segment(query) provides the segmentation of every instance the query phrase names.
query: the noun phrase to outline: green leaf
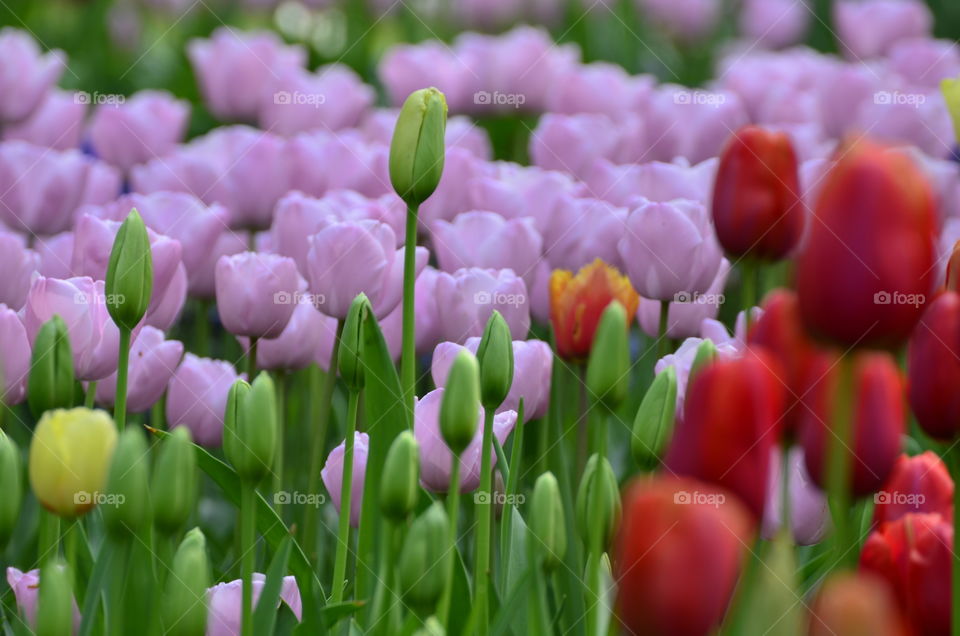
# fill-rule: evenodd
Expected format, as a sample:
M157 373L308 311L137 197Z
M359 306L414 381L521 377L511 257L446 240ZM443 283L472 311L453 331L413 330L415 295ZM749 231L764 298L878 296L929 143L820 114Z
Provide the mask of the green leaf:
M254 633L261 634L274 634L274 628L277 617L278 602L284 577L286 573L293 540L292 536L287 536L274 556L268 569L262 590L253 615L254 627Z
M784 636L799 636L804 632L803 625L804 621L802 597L798 593L796 587L796 562L792 544L787 532L781 531L770 545L766 546L762 562L753 585L749 587L749 593L745 599L741 620L737 633L750 634L776 634Z
M516 507L510 509L512 513L510 547L509 552L501 555L506 568L506 584L502 593L504 597L511 600L516 596L526 597L522 592L521 583L528 574L530 567L528 541L536 541L530 534L526 524ZM520 612L511 623L514 633L521 634L527 633L527 618L525 612ZM520 605L525 608L525 603Z

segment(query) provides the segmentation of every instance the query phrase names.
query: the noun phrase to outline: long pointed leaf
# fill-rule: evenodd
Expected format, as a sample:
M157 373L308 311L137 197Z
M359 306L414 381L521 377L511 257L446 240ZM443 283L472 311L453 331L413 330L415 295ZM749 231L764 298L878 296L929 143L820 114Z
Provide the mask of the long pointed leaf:
M292 536L288 536L283 542L274 557L268 569L261 593L253 615L254 627L254 632L258 634L273 634L278 613L277 608L284 577L286 573L293 540Z

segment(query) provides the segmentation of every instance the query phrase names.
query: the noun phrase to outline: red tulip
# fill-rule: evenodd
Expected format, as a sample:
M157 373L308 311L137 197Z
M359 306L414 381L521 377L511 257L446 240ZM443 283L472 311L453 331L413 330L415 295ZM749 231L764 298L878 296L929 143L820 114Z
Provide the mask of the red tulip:
M614 565L618 583L617 614L625 633L653 636L702 636L712 632L720 622L728 606L746 549L752 542L755 530L748 512L736 498L715 487L694 480L669 477L636 480L626 491Z
M853 456L850 463L852 474L852 494L859 497L877 491L889 476L901 451L901 436L905 433L906 415L903 396L903 381L895 362L887 352L853 353L854 359L845 363L853 365L854 383L851 412L853 420L850 439L846 444ZM834 353L820 352L811 366L811 388L804 399L804 407L801 414L800 442L804 449L808 471L815 483L822 488L827 488L827 463L833 436L827 429L832 426L841 371L841 364Z
M957 292L948 290L942 293L928 306L910 340L908 353L909 403L920 427L934 438L945 440L956 437L960 430L960 368L960 296Z
M833 575L822 584L811 609L809 636L905 636L909 634L898 609L890 586L883 579L868 573L841 572Z
M667 456L666 465L677 474L686 475L717 484L739 495L757 519L762 518L765 502L771 451L778 441L783 411L783 385L775 373L776 362L764 353L748 350L741 357L716 361L698 371L687 391L683 417L678 423Z
M905 154L890 152L869 142L858 142L839 151L840 158L825 180L816 203L810 230L797 262L796 277L802 320L810 332L844 346L895 347L907 338L919 319L935 280L936 226L933 194L925 177Z
M871 534L864 545L860 560L860 569L879 575L889 583L905 617L919 636L939 636L950 633L951 577L953 531L952 524L937 514L910 514L885 524Z
M952 520L954 486L953 481L943 461L931 450L915 456L900 455L889 477L880 492L875 495L874 524L879 525L885 522L894 521L909 513L938 513L947 520Z
M751 256L766 260L777 260L785 258L797 244L803 232L805 215L800 193L797 158L787 133L769 131L755 126L746 126L735 133L728 141L721 155L713 193L713 218L718 240L728 253L738 257Z

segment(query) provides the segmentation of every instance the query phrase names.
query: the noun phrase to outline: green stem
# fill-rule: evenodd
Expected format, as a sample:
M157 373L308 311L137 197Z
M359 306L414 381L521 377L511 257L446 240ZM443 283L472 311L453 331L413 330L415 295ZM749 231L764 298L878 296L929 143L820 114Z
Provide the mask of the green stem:
M603 545L605 538L594 526L590 530L588 537L589 562L588 581L588 593L587 632L588 636L599 636L602 595L601 589L601 576ZM605 457L606 447L606 436L607 418L603 415L593 418L594 440L595 453L600 458ZM597 520L601 519L603 514L602 508L603 498L597 494L597 489L600 485L599 470L591 483L591 492L588 499L591 503L591 517ZM597 411L602 406L594 402L591 412Z
M258 338L251 336L250 341L249 350L247 356L247 381L251 382L255 379L256 369Z
M445 581L445 587L437 609L437 617L445 632L448 626L449 609L452 596L454 565L457 547L460 486L460 456L454 455L451 464L451 471L450 484L447 495L449 527L449 538L448 543L452 557L447 560L447 571Z
M210 301L206 299L199 299L197 303L198 320L195 327L195 349L198 356L205 357L210 355L210 328L208 318Z
M510 546L512 542L512 509L515 505L519 479L520 463L522 454L524 405L522 397L517 412L517 423L513 434L513 442L510 459L509 470L505 477L505 485L506 495L505 500L507 508L504 512L501 522L501 532L500 555L508 555ZM501 573L501 588L505 589L507 573L507 568L503 567ZM494 443L498 442L494 436ZM498 463L501 461L498 456Z
M494 408L485 408L484 427L482 436L481 455L481 477L480 492L486 494L485 501L478 504L477 518L478 522L475 581L475 602L478 612L478 633L482 636L487 636L489 629L488 593L488 583L490 571L490 547L493 499L491 456Z
M95 398L97 386L97 381L92 381L88 383L87 391L85 395L85 401L84 406L89 409L94 408L95 404Z
M852 455L850 447L853 442L853 404L855 387L853 361L849 354L844 354L839 362L839 379L833 401L833 410L829 424L832 432L828 439L827 492L835 530L835 554L837 562L848 562L853 539L849 522L851 477Z
M667 336L668 324L668 319L670 302L663 299L660 303L660 307L658 333L658 358L662 358L669 353L670 342Z
M40 527L38 533L38 562L41 566L48 560L58 555L59 551L60 529L60 518L53 513L46 510L40 510Z
M275 376L278 435L275 453L274 468L274 491L279 492L283 490L284 484L284 450L286 426L286 413L285 408L286 386L286 374L282 371L277 371Z
M951 612L951 636L960 636L960 551L952 550L953 555L952 562L952 584L951 593L952 597ZM951 471L954 483L960 483L960 448L956 439L953 446L948 452L946 459ZM954 536L958 537L958 520L960 517L960 497L960 488L954 488Z
M119 330L120 334L117 375L117 382L115 398L114 417L118 430L123 431L125 426L128 370L130 341L131 337L131 330L120 326Z
M746 327L749 331L751 320L751 310L756 305L758 297L758 288L759 268L756 262L746 257L741 263L742 287L742 308L745 314Z
M414 292L415 288L415 275L418 205L410 205L407 210L405 243L404 248L404 272L402 318L402 338L401 381L404 403L408 411L410 421L412 422L415 378L415 320L414 316L415 304Z
M340 603L343 599L343 591L345 580L346 566L350 537L350 513L351 509L354 450L354 444L359 398L359 391L350 390L349 398L347 424L341 486L341 496L337 545L332 588L332 603Z
M245 481L241 483L241 496L240 517L241 531L240 540L241 562L242 604L242 636L253 636L252 608L252 577L255 566L255 507L256 501L255 486L251 483Z

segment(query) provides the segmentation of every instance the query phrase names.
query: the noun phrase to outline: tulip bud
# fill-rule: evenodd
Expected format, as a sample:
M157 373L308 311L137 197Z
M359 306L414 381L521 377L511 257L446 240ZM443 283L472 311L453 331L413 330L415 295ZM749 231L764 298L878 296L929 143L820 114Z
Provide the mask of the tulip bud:
M479 366L477 360L469 351L463 350L456 357L450 370L442 399L440 410L440 430L446 444L455 455L460 455L473 440L477 430L479 399Z
M363 325L372 311L370 303L366 295L361 293L354 299L344 323L338 356L338 363L340 374L350 391L359 391L363 389L365 377L362 360L363 350Z
M539 541L539 545L543 558L543 566L546 571L551 571L563 562L567 548L567 539L563 507L557 480L551 472L546 472L538 477L535 483L532 498L532 516L530 520L530 530Z
M148 497L149 489L149 451L144 435L140 427L132 427L124 430L119 436L107 476L106 491L111 501L101 509L106 527L111 531L118 534L129 533L134 534L149 521L150 509Z
M513 379L514 369L513 346L510 328L499 311L494 310L488 320L476 354L480 369L480 386L481 404L488 409L495 409L500 406L508 395Z
M196 456L189 429L182 426L173 429L160 445L153 473L151 492L154 522L158 529L169 534L174 534L188 519L196 502L198 485Z
M73 632L73 597L71 577L66 564L58 558L52 558L41 568L38 599L36 636L62 636Z
M273 462L277 438L276 401L273 381L268 374L259 374L251 385L238 379L231 388L226 409L223 444L225 454L241 478L252 483L258 483L270 472Z
M612 540L621 516L622 509L617 479L609 462L606 457L595 454L588 459L576 497L575 508L578 531L582 539L589 545L593 544L596 534L600 533L600 544L606 546ZM600 511L600 517L596 518L594 514L595 509ZM600 502L595 501L599 496Z
M687 384L690 385L698 372L718 358L718 352L715 343L709 339L705 339L698 347L692 364L689 372Z
M424 623L423 626L418 629L414 632L414 636L446 636L446 632L438 619L434 616L430 616Z
M206 549L205 538L200 528L194 528L188 532L174 555L171 572L166 581L164 592L161 599L161 617L167 633L182 636L204 636L207 617L207 588L210 584L210 569Z
M413 522L404 542L399 559L398 575L400 587L407 602L430 613L445 588L447 577L447 560L452 558L449 548L449 521L441 503L435 502Z
M633 426L631 442L632 456L644 471L653 471L659 464L667 441L672 434L676 407L677 381L675 366L668 366L657 375L644 397L638 410Z
M30 445L28 467L31 486L38 499L45 508L61 516L72 517L84 514L95 505L95 493L102 492L117 440L117 431L112 419L104 411L80 408L49 411L38 422Z
M70 408L74 403L76 388L72 352L66 325L60 315L55 315L41 326L34 340L30 371L27 388L29 409L35 418L41 417L44 412L60 408Z
M956 139L960 141L960 79L946 78L941 80L941 91L952 121Z
M130 330L134 329L144 316L150 303L153 284L153 269L151 247L145 224L137 210L133 208L118 230L110 254L105 283L108 310L115 323L120 327Z
M385 459L380 491L380 509L386 517L397 522L403 521L414 511L420 495L419 478L419 447L411 431L403 431L393 441Z
M587 386L596 399L614 410L625 400L629 386L630 355L628 337L628 319L623 305L617 301L613 301L607 306L602 315L596 333L587 368Z
M436 188L443 172L445 151L445 133L447 113L447 104L443 93L432 87L413 92L406 100L398 117L390 147L389 168L391 182L396 192L408 205L415 206L429 198Z
M4 547L11 536L17 521L22 497L22 464L19 450L14 441L0 430L0 492L4 493L0 501L0 548Z
M810 615L809 636L855 636L860 634L874 636L905 636L911 632L907 630L891 590L883 580L869 573L861 572L839 572L832 575L822 584L812 605Z

